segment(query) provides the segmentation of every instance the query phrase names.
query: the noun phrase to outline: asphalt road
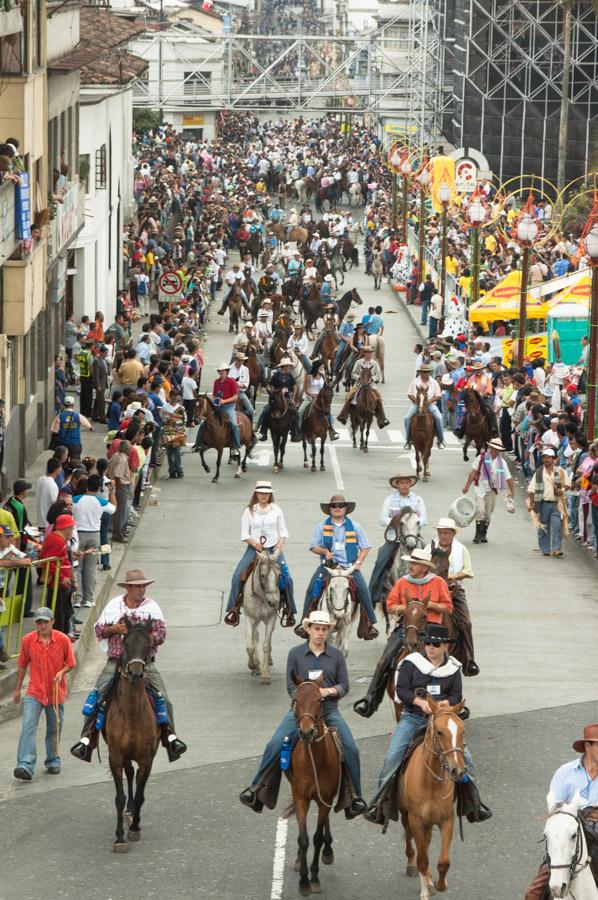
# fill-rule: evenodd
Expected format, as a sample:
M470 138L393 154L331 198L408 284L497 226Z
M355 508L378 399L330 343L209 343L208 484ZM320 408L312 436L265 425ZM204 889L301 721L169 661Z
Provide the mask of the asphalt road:
M291 819L286 841L280 841L279 858L284 856L283 881L272 886L278 814L255 815L238 804L237 794L250 780L262 747L288 706L284 685L284 662L295 635L279 629L274 635L272 685L265 687L247 671L243 628L231 629L221 625L223 598L242 549L239 538L240 515L257 477L272 477L291 534L287 555L300 603L315 562L306 549L314 525L321 517L319 503L341 490L358 505L354 514L377 548L382 539L378 513L397 463L411 465L412 457L401 449L406 387L413 373L415 330L388 287L377 293L362 273L349 273L346 286L358 288L366 306L382 302L386 318L387 384L382 388L391 427L375 434L368 457L351 448L346 432L326 458L326 473L304 472L300 449L292 444L283 473L271 476L271 454L264 444L240 481L225 464L220 484L212 485L195 455L184 456L185 478L172 482L162 477L131 543L125 568L142 567L156 582L147 592L163 606L169 634L157 660L174 704L179 733L189 744L188 754L171 766L159 750L142 819L143 838L126 856L113 855L114 793L106 758L89 766L73 760L66 750L79 734L81 705L103 661L95 648L87 655L66 708L62 776L52 778L39 771L30 785L12 779L20 720L0 725L0 836L5 862L0 880L0 900L26 900L39 897L96 900L196 897L291 900L297 896L297 876L292 872L297 828ZM486 546L471 545L472 528L461 536L471 549L476 578L468 586L481 674L465 684L472 715L465 730L479 773L483 796L495 812L491 822L466 828L466 844L454 843L449 895L467 900L509 900L519 897L536 864L548 783L556 766L574 756L570 746L586 721L596 720L596 685L590 665L598 635L593 566L574 546L561 560L544 558L534 551L535 537L519 496L516 515L510 517L499 502ZM348 822L338 816L333 819L336 862L322 869L323 895L351 900L368 896L417 898L418 883L404 877L404 854L400 829L394 825L385 837L365 821ZM352 688L342 707L361 748L365 795L373 791L391 726L390 711L385 707L369 721L356 717L350 706L363 690L382 649L383 639L365 644L352 635L348 662ZM433 451L431 482L417 487L427 503L430 524L448 512L468 473L455 440L445 451ZM211 384L210 368L231 351L227 323L212 315L203 386ZM364 569L367 578L373 564L374 551Z

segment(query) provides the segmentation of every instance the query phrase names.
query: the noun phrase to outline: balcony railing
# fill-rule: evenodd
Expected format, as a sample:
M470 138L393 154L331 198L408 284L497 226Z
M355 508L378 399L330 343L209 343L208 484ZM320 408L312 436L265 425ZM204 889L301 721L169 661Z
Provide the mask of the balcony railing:
M84 223L84 190L76 180L68 188L62 199L63 203L56 203L54 218L48 222L48 262L51 263L81 228Z
M3 265L6 260L11 256L18 247L19 241L16 235L15 224L15 184L11 181L6 181L0 184L0 265Z

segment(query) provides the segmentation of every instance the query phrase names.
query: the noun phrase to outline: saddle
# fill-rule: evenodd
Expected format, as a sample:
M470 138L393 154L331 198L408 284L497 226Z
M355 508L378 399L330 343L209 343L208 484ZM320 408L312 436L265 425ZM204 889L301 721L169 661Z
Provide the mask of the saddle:
M579 811L579 815L585 835L588 851L590 858L590 867L595 881L598 885L598 808L594 807L589 807Z

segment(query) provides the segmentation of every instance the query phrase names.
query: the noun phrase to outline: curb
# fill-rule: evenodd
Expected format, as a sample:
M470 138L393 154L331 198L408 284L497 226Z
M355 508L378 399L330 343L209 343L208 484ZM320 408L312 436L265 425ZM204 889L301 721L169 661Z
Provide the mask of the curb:
M123 549L116 562L116 552L112 551L111 556L115 563L111 577L105 580L95 601L96 606L89 610L85 621L81 628L81 633L73 648L77 665L66 677L69 691L88 649L92 645L94 638L94 624L98 615L102 612L112 593L116 575L127 556L131 544L121 545ZM12 694L16 685L17 677L17 669L15 664L15 668L0 675L0 723L22 716L22 704L16 705L12 702ZM140 518L149 502L152 490L143 492L141 505ZM153 468L152 473L158 471Z

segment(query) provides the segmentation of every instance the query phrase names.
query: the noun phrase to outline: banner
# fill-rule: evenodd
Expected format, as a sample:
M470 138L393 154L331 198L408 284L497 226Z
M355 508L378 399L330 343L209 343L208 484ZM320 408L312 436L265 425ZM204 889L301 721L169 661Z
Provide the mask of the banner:
M529 357L532 361L542 356L546 361L548 358L548 338L547 333L543 333L526 337L524 347L524 355ZM503 363L508 366L512 365L514 352L516 351L518 343L517 339L505 338L502 343L503 351Z
M455 160L446 156L436 156L431 159L429 166L431 176L430 189L430 196L433 208L439 214L442 210L442 204L439 197L439 191L442 184L447 184L451 192L451 201L455 195Z
M29 184L28 173L22 171L19 175L22 184L15 184L16 228L17 237L21 240L31 240L31 226L30 207Z

